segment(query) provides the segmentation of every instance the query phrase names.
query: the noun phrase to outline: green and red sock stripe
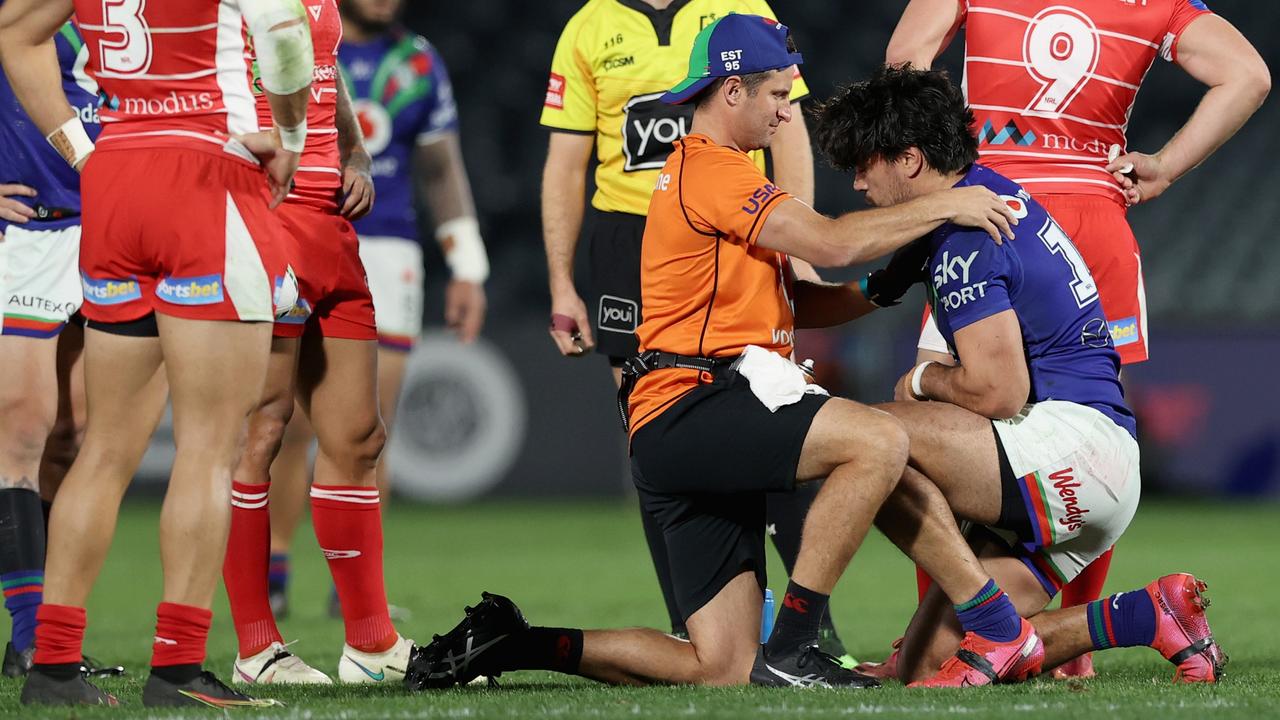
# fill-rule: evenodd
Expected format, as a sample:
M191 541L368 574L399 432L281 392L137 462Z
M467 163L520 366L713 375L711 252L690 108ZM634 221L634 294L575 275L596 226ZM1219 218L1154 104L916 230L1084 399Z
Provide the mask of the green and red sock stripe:
M1089 603L1086 607L1086 617L1092 642L1095 649L1100 650L1118 647L1131 647L1149 645L1154 641L1157 624L1155 603L1144 589L1117 594Z
M1114 632L1110 604L1106 599L1089 603L1087 610L1088 625L1091 638L1095 649L1108 649L1117 646Z
M976 596L968 601L959 605L954 606L957 612L965 612L981 606L986 605L996 600L1001 593L999 587L995 585L994 581L989 581Z
M0 575L0 588L3 588L3 593L6 600L20 595L32 593L43 593L43 570L21 570Z

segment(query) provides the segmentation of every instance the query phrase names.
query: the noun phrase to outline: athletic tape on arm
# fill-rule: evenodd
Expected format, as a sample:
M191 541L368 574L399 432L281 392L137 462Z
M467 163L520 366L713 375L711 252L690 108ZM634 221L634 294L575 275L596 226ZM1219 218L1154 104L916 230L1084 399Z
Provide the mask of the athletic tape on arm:
M489 265L485 246L480 234L478 221L473 217L459 217L440 224L436 231L436 238L440 244L454 279L470 282L482 283L487 279L489 272Z
M299 0L241 0L242 12L253 39L262 85L267 91L277 95L289 95L307 87L312 81L314 62L313 46L304 8Z

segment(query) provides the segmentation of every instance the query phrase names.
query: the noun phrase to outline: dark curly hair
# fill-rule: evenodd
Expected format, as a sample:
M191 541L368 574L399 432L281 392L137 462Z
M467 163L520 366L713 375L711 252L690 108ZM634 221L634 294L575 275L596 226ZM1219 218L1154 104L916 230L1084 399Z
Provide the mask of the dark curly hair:
M959 90L944 70L917 70L906 64L898 66L883 65L867 80L839 88L835 95L814 109L816 143L833 167L845 171L856 171L876 159L896 160L910 147L919 148L930 168L943 173L960 172L977 160L977 141L972 131L974 117Z

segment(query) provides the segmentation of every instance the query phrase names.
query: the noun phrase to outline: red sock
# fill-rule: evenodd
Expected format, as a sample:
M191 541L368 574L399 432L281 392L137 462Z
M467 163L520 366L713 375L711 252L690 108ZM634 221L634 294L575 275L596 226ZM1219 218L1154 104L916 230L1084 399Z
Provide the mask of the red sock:
M918 602L922 602L932 583L931 577L921 568L917 565L916 570L916 574L918 594Z
M224 560L223 575L239 645L239 656L245 658L257 654L274 642L283 642L269 605L268 574L270 551L270 520L268 504L268 484L252 485L233 482L232 497L232 519L226 555Z
M310 495L314 532L327 560L337 590L344 621L347 645L363 652L381 652L393 646L398 636L388 614L382 563L383 542L378 491L374 487L352 486L313 486Z
M1061 590L1061 607L1065 608L1088 603L1100 598L1108 574L1114 548L1107 551L1085 567L1083 571Z
M212 621L212 610L168 602L158 604L156 633L153 644L152 667L183 665L202 665L205 659L207 637Z
M36 614L37 624L35 631L35 648L34 663L45 665L80 663L83 657L82 644L86 623L86 613L85 608L45 603L39 606Z

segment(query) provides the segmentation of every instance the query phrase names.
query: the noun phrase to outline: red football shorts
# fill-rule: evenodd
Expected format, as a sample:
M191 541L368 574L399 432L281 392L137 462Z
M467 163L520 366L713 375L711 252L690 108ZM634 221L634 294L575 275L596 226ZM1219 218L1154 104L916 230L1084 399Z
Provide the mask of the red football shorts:
M275 315L273 296L274 279L285 276L286 262L279 223L268 208L270 200L263 171L244 161L196 150L168 149L98 149L91 156L82 174L82 238L79 261L84 295L83 314L92 321L112 323L135 320L154 312L182 318L249 322L272 321Z
M1115 346L1123 365L1148 360L1147 312L1139 246L1127 221L1125 208L1118 202L1101 196L1083 195L1048 194L1035 196L1079 249L1096 282Z
M323 337L375 341L377 336L372 299L359 253L358 238L351 224L340 216L309 206L287 202L275 210L289 239L291 263L297 277L299 291L297 304L277 320L273 332L276 337L300 337L308 327L314 327Z

